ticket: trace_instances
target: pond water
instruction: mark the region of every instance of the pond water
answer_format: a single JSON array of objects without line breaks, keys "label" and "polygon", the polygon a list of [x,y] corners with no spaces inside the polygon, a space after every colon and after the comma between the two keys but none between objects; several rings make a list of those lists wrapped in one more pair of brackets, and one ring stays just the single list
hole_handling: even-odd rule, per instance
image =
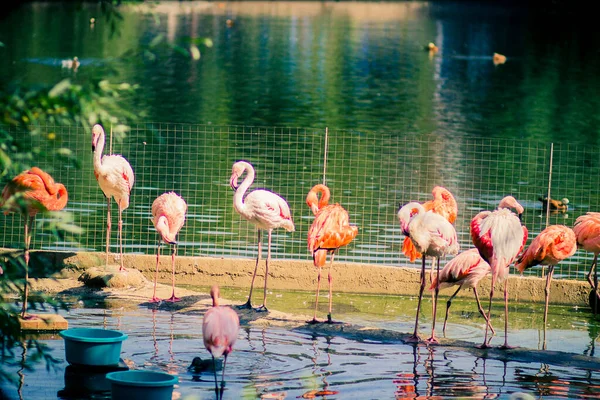
[{"label": "pond water", "polygon": [[[385,399],[421,397],[508,398],[512,393],[523,392],[546,398],[590,398],[600,396],[600,371],[576,364],[576,356],[592,361],[600,332],[600,323],[586,311],[571,307],[550,307],[548,351],[558,351],[556,363],[520,362],[478,356],[465,347],[437,347],[415,346],[371,340],[356,341],[346,337],[317,335],[307,330],[244,325],[240,330],[235,348],[227,362],[225,399],[247,398],[318,398],[339,399],[354,398]],[[175,392],[179,399],[215,399],[213,374],[209,371],[195,372],[187,370],[193,358],[211,359],[203,346],[201,330],[202,313],[156,309],[116,300],[104,301],[83,300],[73,304],[73,308],[65,315],[71,327],[96,327],[121,330],[129,335],[122,348],[121,358],[132,368],[167,372],[180,377]],[[62,361],[55,370],[46,371],[41,363],[32,371],[16,371],[21,380],[19,388],[4,387],[1,393],[8,399],[108,399],[110,387],[100,373],[87,373]],[[405,332],[411,332],[414,313],[414,298],[350,295],[343,294],[335,299],[335,318],[350,323]],[[540,348],[540,318],[531,318],[532,314],[541,314],[541,307],[534,305],[511,306],[510,336],[512,343],[535,351]],[[448,337],[475,343],[482,339],[482,326],[472,303],[459,299],[454,302],[447,333]],[[312,294],[307,292],[275,292],[271,296],[273,309],[310,315]],[[53,340],[45,340],[55,357],[64,360],[64,343],[57,334]],[[244,297],[243,291],[223,288],[226,297],[241,302]],[[427,299],[421,331],[425,333],[431,327]],[[498,325],[502,317],[500,307],[492,312]],[[573,358],[571,364],[564,364],[569,357]],[[18,358],[23,351],[16,349]],[[385,310],[377,313],[372,309]]]},{"label": "pond water", "polygon": [[[596,112],[600,105],[599,54],[586,47],[591,39],[582,25],[561,20],[559,32],[552,16],[518,7],[452,2],[176,2],[125,4],[114,8],[92,3],[30,3],[15,6],[0,23],[0,90],[20,85],[53,85],[66,77],[79,85],[102,79],[139,85],[134,94],[123,99],[123,107],[141,116],[123,143],[115,140],[114,150],[128,158],[137,176],[129,209],[124,212],[124,246],[127,253],[152,253],[157,239],[149,217],[152,201],[164,191],[175,190],[189,202],[188,220],[179,237],[179,254],[197,256],[254,257],[256,231],[234,212],[228,181],[233,161],[246,158],[258,169],[254,187],[265,187],[282,195],[289,202],[297,228],[295,233],[274,232],[273,257],[309,260],[305,239],[312,217],[304,202],[308,189],[323,179],[324,129],[330,127],[327,179],[334,200],[347,208],[360,233],[352,245],[340,251],[337,260],[406,266],[408,260],[400,254],[402,239],[396,216],[397,206],[412,200],[428,201],[433,185],[447,186],[457,198],[460,213],[456,226],[463,249],[470,245],[468,221],[480,210],[494,208],[504,195],[513,194],[525,207],[524,222],[533,238],[547,223],[538,197],[551,187],[556,198],[569,197],[569,213],[550,215],[549,223],[572,225],[579,214],[600,209],[600,172]],[[69,189],[68,210],[85,233],[71,240],[59,240],[38,229],[31,246],[50,250],[103,251],[106,205],[92,173],[89,132],[79,127],[51,126],[55,146],[65,146],[81,161],[81,168],[70,168],[55,158],[38,162]],[[18,216],[0,216],[0,237],[4,247],[22,247],[22,227]],[[582,278],[592,257],[581,250],[557,269],[557,277]],[[82,62],[77,71],[62,68],[61,60],[77,56]],[[492,52],[504,53],[509,58],[503,66],[492,63]],[[184,51],[197,42],[202,55],[197,61]],[[422,47],[433,40],[441,50],[431,57]],[[555,143],[552,176],[550,172],[551,141]],[[116,251],[116,232],[113,228],[111,251]]]}]

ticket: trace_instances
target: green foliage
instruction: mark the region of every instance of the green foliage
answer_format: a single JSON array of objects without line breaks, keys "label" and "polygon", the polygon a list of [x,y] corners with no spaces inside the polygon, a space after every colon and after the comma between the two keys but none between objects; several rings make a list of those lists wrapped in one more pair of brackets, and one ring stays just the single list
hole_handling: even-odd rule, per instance
[{"label": "green foliage", "polygon": [[[122,108],[121,101],[136,88],[126,83],[116,84],[103,80],[81,85],[66,79],[51,87],[29,87],[15,86],[0,94],[0,178],[3,182],[34,165],[42,167],[40,160],[58,158],[62,163],[78,167],[80,163],[71,150],[57,143],[56,135],[49,126],[78,126],[90,131],[93,124],[111,125],[117,139],[122,138],[129,129],[128,121],[135,121],[136,116]],[[38,362],[46,362],[46,368],[52,368],[56,362],[43,344],[36,340],[22,338],[19,323],[20,305],[14,300],[23,298],[25,279],[25,263],[22,250],[15,250],[0,256],[0,334],[0,357],[2,361],[0,368],[0,381],[19,382],[13,372],[7,372],[18,366],[24,371],[30,370]],[[74,224],[72,214],[63,211],[53,212],[41,209],[38,214],[36,230],[42,230],[52,235],[58,240],[75,240],[82,230]],[[33,252],[28,266],[32,277],[47,277],[55,273],[53,261]],[[49,308],[55,311],[66,306],[49,296],[29,295],[29,308],[33,310],[44,310]],[[21,193],[14,196],[2,205],[2,211],[24,213],[31,204]]]}]

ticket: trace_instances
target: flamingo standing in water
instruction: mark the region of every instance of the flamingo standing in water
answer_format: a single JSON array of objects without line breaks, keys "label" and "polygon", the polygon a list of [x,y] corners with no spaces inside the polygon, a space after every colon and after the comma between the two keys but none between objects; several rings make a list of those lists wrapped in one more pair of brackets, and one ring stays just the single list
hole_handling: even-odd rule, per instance
[{"label": "flamingo standing in water", "polygon": [[486,321],[494,335],[495,331],[491,325],[487,316],[481,305],[477,290],[478,283],[491,271],[491,267],[481,256],[477,248],[473,248],[459,254],[446,264],[439,274],[439,278],[435,278],[431,285],[430,290],[437,288],[442,289],[458,285],[458,288],[450,298],[448,299],[443,328],[444,335],[445,334],[449,310],[453,299],[462,288],[472,288],[476,299],[479,311]]},{"label": "flamingo standing in water", "polygon": [[[577,239],[577,245],[584,250],[595,254],[588,274],[587,279],[593,289],[590,295],[590,305],[595,315],[600,301],[600,297],[597,291],[598,287],[597,262],[598,256],[600,252],[600,213],[596,212],[589,212],[578,217],[575,222],[573,229]],[[592,272],[594,277],[592,281]]]},{"label": "flamingo standing in water", "polygon": [[[327,253],[330,253],[330,267],[328,275],[329,289],[329,310],[327,318],[327,323],[332,323],[331,312],[332,314],[332,284],[331,267],[333,263],[335,251],[351,242],[356,236],[358,232],[358,227],[349,225],[349,216],[346,210],[338,203],[329,205],[330,191],[326,185],[317,184],[309,192],[306,198],[306,202],[315,216],[315,219],[309,229],[308,236],[308,247],[312,254],[313,258],[313,262],[318,271],[317,287],[314,314],[313,319],[310,323],[317,323],[316,314],[317,310],[321,276],[321,271],[326,262]],[[321,194],[321,199],[317,198],[319,193]]]},{"label": "flamingo standing in water", "polygon": [[[20,212],[24,218],[24,242],[25,276],[23,302],[21,315],[24,319],[27,310],[28,288],[28,268],[30,256],[29,252],[31,240],[31,233],[35,217],[38,212],[42,210],[55,211],[60,211],[66,206],[68,199],[68,194],[65,186],[59,183],[55,183],[51,176],[37,167],[34,167],[29,170],[23,172],[12,179],[4,188],[2,192],[2,207],[6,208],[5,214],[12,212]],[[17,198],[16,198],[19,193],[25,201],[25,207],[21,207]]]},{"label": "flamingo standing in water", "polygon": [[[425,260],[426,256],[435,257],[437,264],[437,278],[439,281],[439,258],[446,255],[453,255],[458,253],[459,245],[456,232],[454,226],[443,217],[430,211],[425,211],[424,206],[417,202],[411,202],[401,207],[397,215],[400,222],[402,231],[405,235],[410,237],[417,251],[422,252],[422,265],[420,279],[420,287],[414,333],[409,339],[410,342],[418,342],[420,339],[418,335],[418,321],[423,291],[425,287]],[[435,337],[435,318],[438,289],[436,284],[435,293],[435,299],[433,305],[433,313],[432,332],[431,337],[426,341],[432,344],[439,343]]]},{"label": "flamingo standing in water", "polygon": [[110,207],[111,209],[111,197],[114,197],[117,204],[119,213],[118,230],[118,235],[120,254],[120,271],[125,270],[123,263],[122,232],[122,211],[128,208],[131,190],[134,184],[134,173],[128,161],[120,155],[102,155],[105,143],[105,133],[101,125],[95,124],[92,130],[92,143],[94,174],[103,193],[107,200],[107,223],[106,246],[106,265],[108,265],[108,258],[110,238],[111,224]]},{"label": "flamingo standing in water", "polygon": [[[251,286],[247,302],[240,307],[247,308],[252,308],[251,302],[253,287],[262,250],[261,237],[261,230],[268,230],[268,249],[265,270],[263,304],[256,310],[261,311],[267,311],[266,304],[268,270],[271,257],[271,247],[272,229],[283,228],[290,232],[294,232],[295,228],[287,202],[280,196],[268,190],[255,190],[250,193],[244,198],[246,192],[253,182],[255,177],[255,172],[253,167],[250,163],[243,161],[238,161],[232,165],[232,173],[230,179],[230,185],[235,192],[233,200],[235,210],[245,219],[257,227],[258,245],[258,251],[255,268],[251,282]],[[238,186],[238,179],[244,172],[248,172],[242,183]]]},{"label": "flamingo standing in water", "polygon": [[[574,254],[577,249],[577,239],[573,230],[563,225],[551,225],[542,231],[531,243],[521,256],[515,263],[515,267],[522,273],[527,269],[537,265],[548,265],[548,270],[545,289],[544,331],[544,333],[546,328],[550,286],[555,265]],[[545,333],[544,335],[544,349],[545,347]]]},{"label": "flamingo standing in water", "polygon": [[237,338],[239,330],[239,318],[236,312],[229,307],[223,306],[219,306],[219,289],[216,285],[211,288],[212,307],[204,314],[202,328],[204,346],[211,354],[213,361],[213,366],[215,381],[215,389],[218,399],[219,391],[216,370],[216,359],[224,355],[221,384],[221,397],[224,387],[224,380],[227,357],[232,350]]},{"label": "flamingo standing in water", "polygon": [[[504,290],[505,314],[505,340],[503,348],[509,348],[507,339],[508,327],[508,281],[509,267],[523,248],[526,242],[528,234],[527,228],[521,224],[521,216],[524,210],[514,197],[508,196],[501,200],[496,211],[483,211],[479,213],[471,220],[470,231],[473,242],[484,260],[490,264],[492,275],[489,307],[486,320],[490,321],[491,307],[495,283],[505,281]],[[489,324],[487,324],[483,343],[480,347],[484,348],[489,347],[487,341]],[[517,210],[518,216],[511,212],[510,208]]]},{"label": "flamingo standing in water", "polygon": [[156,297],[156,290],[160,252],[160,247],[162,242],[172,245],[172,296],[165,301],[175,302],[181,300],[175,296],[175,272],[176,238],[180,230],[184,224],[187,210],[187,204],[180,196],[173,192],[168,192],[161,195],[154,200],[152,207],[153,223],[160,237],[157,247],[157,258],[153,297],[150,302],[158,302],[161,300]]}]

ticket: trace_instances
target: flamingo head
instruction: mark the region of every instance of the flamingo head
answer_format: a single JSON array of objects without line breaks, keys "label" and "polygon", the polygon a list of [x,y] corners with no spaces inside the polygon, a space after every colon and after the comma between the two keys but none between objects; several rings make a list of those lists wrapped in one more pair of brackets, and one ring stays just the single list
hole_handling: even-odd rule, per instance
[{"label": "flamingo head", "polygon": [[404,235],[409,236],[409,225],[412,219],[418,214],[424,211],[423,207],[420,203],[416,202],[411,202],[406,204],[400,208],[397,214],[401,227],[402,231]]},{"label": "flamingo head", "polygon": [[104,131],[101,125],[99,124],[95,124],[92,129],[92,152],[94,152],[98,144],[100,137],[104,135]]},{"label": "flamingo head", "polygon": [[248,164],[246,162],[242,161],[237,161],[239,162],[234,163],[232,167],[232,173],[230,179],[230,185],[233,190],[236,191],[238,187],[239,187],[238,182],[239,177],[243,174],[246,169]]},{"label": "flamingo head", "polygon": [[213,307],[217,307],[219,302],[218,300],[220,296],[220,291],[218,286],[217,285],[213,285],[211,288],[210,294],[212,299],[213,305]]},{"label": "flamingo head", "polygon": [[498,206],[499,210],[501,208],[510,208],[514,209],[517,213],[517,214],[520,220],[521,219],[524,209],[522,205],[512,196],[505,196],[500,202]]},{"label": "flamingo head", "polygon": [[169,227],[168,219],[163,215],[158,217],[155,223],[155,227],[157,231],[160,235],[162,239],[165,243],[174,245],[177,244],[175,236],[176,234],[171,233]]}]

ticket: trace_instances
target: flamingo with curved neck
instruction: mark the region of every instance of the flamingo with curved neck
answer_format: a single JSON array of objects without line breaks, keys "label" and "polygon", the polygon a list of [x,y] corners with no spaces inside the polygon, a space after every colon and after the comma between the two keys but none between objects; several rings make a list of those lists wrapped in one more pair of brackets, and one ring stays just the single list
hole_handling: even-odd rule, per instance
[{"label": "flamingo with curved neck", "polygon": [[[262,252],[261,235],[261,230],[268,230],[268,248],[265,269],[263,304],[256,310],[261,311],[267,311],[266,304],[268,271],[271,255],[272,229],[283,228],[293,233],[295,229],[288,203],[280,196],[270,191],[261,189],[252,191],[245,196],[248,189],[254,181],[255,173],[253,166],[245,161],[239,161],[233,164],[230,184],[235,193],[233,199],[234,208],[242,217],[257,227],[258,245],[258,252],[250,290],[247,302],[239,307],[246,308],[252,308],[251,302],[253,287]],[[239,186],[238,180],[246,172],[246,176]]]},{"label": "flamingo with curved neck", "polygon": [[122,211],[128,208],[131,190],[134,184],[134,173],[128,161],[120,155],[102,155],[105,143],[105,134],[101,125],[95,124],[92,130],[92,143],[94,174],[102,191],[107,200],[107,220],[106,243],[106,265],[108,265],[108,258],[110,243],[111,219],[110,213],[111,203],[111,197],[113,197],[117,203],[119,212],[118,231],[120,270],[125,270],[123,262],[122,228],[123,224],[122,217]]}]

